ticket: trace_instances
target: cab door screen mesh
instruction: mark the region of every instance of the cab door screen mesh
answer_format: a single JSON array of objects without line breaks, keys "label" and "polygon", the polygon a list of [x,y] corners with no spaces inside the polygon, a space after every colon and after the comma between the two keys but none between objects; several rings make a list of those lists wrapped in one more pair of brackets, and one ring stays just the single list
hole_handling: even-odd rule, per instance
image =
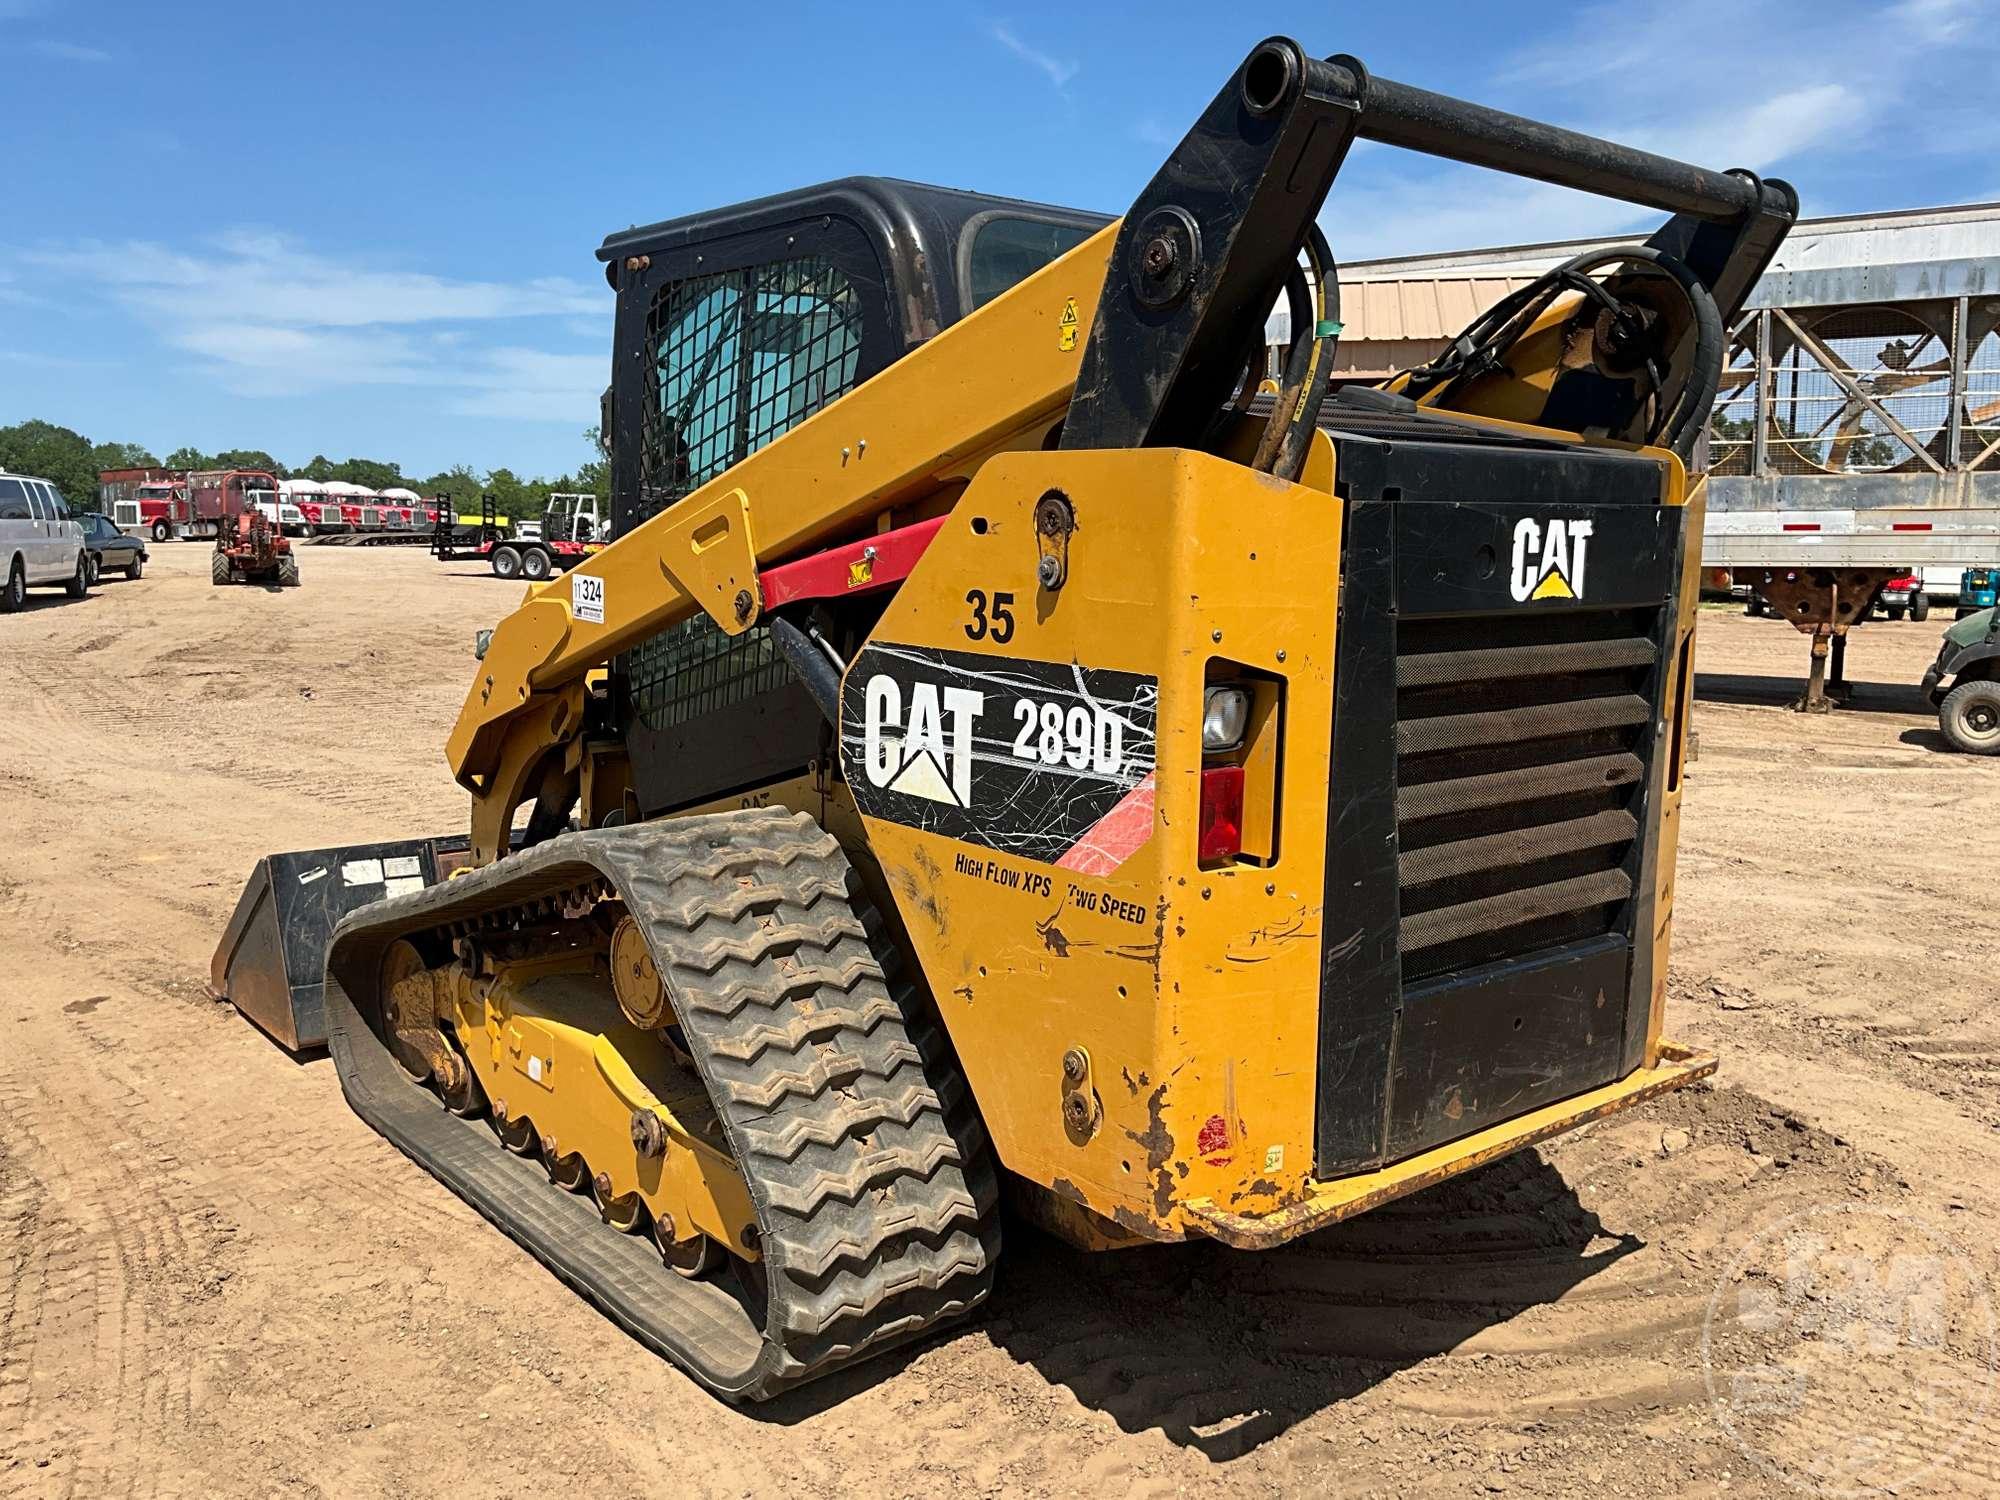
[{"label": "cab door screen mesh", "polygon": [[[827,259],[803,257],[669,283],[656,294],[646,320],[646,391],[640,453],[640,515],[650,517],[698,488],[850,390],[856,383],[862,344],[862,303],[849,279]],[[649,726],[663,730],[784,685],[789,674],[761,626],[731,638],[702,613],[643,642],[625,658],[633,705]]]}]

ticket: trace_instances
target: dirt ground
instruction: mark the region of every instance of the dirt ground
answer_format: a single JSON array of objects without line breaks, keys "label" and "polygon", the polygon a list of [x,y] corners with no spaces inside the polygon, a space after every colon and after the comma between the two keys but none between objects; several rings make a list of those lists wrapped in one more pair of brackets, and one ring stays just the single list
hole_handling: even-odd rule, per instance
[{"label": "dirt ground", "polygon": [[[1941,625],[1873,624],[1853,644],[1854,706],[1819,721],[1782,712],[1806,653],[1789,627],[1718,608],[1703,614],[1698,728],[1682,842],[1669,1032],[1723,1054],[1716,1086],[1667,1098],[1279,1251],[1253,1257],[1205,1243],[1088,1258],[1012,1225],[997,1292],[976,1321],[755,1412],[727,1408],[631,1341],[348,1113],[327,1060],[293,1061],[204,991],[214,941],[257,854],[462,826],[440,749],[469,675],[472,633],[509,607],[513,588],[416,553],[307,549],[302,590],[212,589],[202,546],[164,545],[142,582],[111,582],[80,603],[43,593],[0,631],[0,1351],[0,1496],[650,1495],[1335,1493],[1784,1494],[1794,1482],[1838,1493],[2000,1494],[2000,1401],[1985,1409],[2000,1242],[2000,909],[1994,891],[2000,764],[1947,754],[1913,690]],[[1939,1271],[1883,1330],[1824,1274],[1834,1265]],[[1802,1400],[1758,1403],[1756,1380],[1803,1366],[1813,1374]]]}]

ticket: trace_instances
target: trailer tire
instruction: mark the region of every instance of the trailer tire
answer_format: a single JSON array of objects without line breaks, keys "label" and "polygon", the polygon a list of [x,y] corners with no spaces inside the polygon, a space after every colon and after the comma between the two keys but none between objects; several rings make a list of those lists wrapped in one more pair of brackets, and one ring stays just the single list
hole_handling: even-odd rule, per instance
[{"label": "trailer tire", "polygon": [[1946,695],[1939,709],[1940,728],[1947,742],[1955,749],[1967,754],[1986,755],[2000,754],[2000,680],[1977,679],[1960,683]]},{"label": "trailer tire", "polygon": [[219,550],[212,554],[211,569],[212,584],[220,586],[230,583],[232,570],[230,561],[226,554]]},{"label": "trailer tire", "polygon": [[1909,608],[1909,616],[1912,621],[1920,623],[1925,621],[1929,617],[1931,606],[1927,595],[1919,593],[1912,596]]},{"label": "trailer tire", "polygon": [[79,553],[74,573],[65,583],[65,594],[72,599],[81,599],[88,595],[92,577],[90,554],[85,550]]},{"label": "trailer tire", "polygon": [[523,566],[523,559],[520,551],[508,544],[495,549],[491,557],[491,567],[495,576],[503,580],[512,580],[520,576]]},{"label": "trailer tire", "polygon": [[530,547],[523,550],[522,557],[522,572],[529,581],[541,581],[549,577],[552,570],[551,557],[545,549],[538,547]]},{"label": "trailer tire", "polygon": [[18,611],[25,605],[26,589],[24,566],[20,559],[15,558],[9,570],[5,590],[0,593],[0,614],[10,614]]},{"label": "trailer tire", "polygon": [[279,560],[276,575],[279,587],[298,587],[301,581],[299,566],[296,557],[287,555]]}]

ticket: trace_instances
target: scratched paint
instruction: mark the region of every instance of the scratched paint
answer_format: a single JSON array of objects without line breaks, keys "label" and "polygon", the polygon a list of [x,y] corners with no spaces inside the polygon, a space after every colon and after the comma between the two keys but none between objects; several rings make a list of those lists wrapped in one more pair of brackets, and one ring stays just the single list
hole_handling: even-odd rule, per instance
[{"label": "scratched paint", "polygon": [[1227,1119],[1219,1113],[1207,1118],[1197,1133],[1197,1152],[1208,1165],[1218,1167],[1228,1165],[1232,1159],[1230,1148],[1230,1133]]}]

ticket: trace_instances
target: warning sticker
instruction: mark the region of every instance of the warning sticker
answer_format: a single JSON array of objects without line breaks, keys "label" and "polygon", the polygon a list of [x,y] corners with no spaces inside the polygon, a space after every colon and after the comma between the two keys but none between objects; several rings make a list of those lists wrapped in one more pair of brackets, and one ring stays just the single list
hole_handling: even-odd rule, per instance
[{"label": "warning sticker", "polygon": [[1076,299],[1072,297],[1066,300],[1058,321],[1058,347],[1060,351],[1069,352],[1076,349],[1079,335],[1079,317]]}]

